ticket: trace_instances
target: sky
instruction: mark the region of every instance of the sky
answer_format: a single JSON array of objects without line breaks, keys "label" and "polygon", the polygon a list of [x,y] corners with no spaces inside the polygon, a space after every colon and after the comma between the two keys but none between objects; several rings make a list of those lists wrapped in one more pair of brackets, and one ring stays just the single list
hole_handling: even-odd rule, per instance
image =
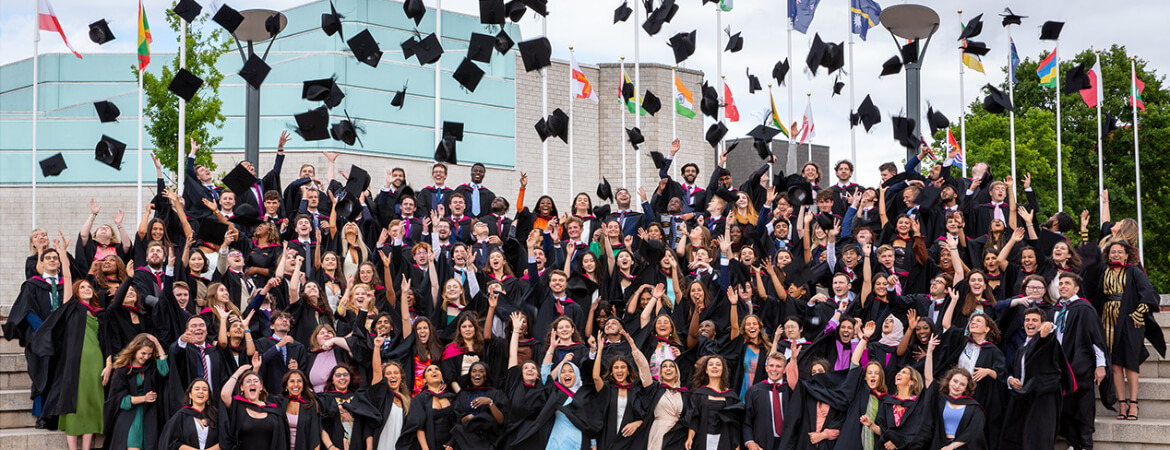
[{"label": "sky", "polygon": [[[581,64],[615,62],[623,56],[629,61],[670,64],[675,61],[667,40],[676,33],[697,30],[697,51],[681,66],[704,71],[707,80],[715,85],[719,59],[742,119],[729,125],[729,137],[741,136],[763,120],[769,107],[767,88],[775,63],[788,57],[789,35],[792,49],[792,117],[797,122],[811,102],[816,132],[813,142],[831,147],[831,160],[853,158],[848,117],[852,108],[870,94],[884,117],[868,134],[861,127],[855,128],[858,182],[875,185],[879,163],[904,159],[905,151],[893,140],[890,117],[905,111],[905,72],[879,78],[882,62],[898,53],[893,38],[881,25],[868,31],[868,42],[854,36],[852,71],[849,62],[849,17],[847,0],[821,0],[807,35],[786,30],[786,2],[782,0],[734,0],[734,10],[717,15],[715,2],[702,5],[700,0],[677,0],[680,13],[655,36],[648,36],[633,19],[613,25],[612,14],[622,0],[550,0],[547,28],[555,58],[568,60],[570,45]],[[1170,2],[1158,0],[1123,0],[1108,2],[1084,0],[967,0],[924,0],[918,3],[936,10],[942,23],[923,57],[922,80],[923,115],[928,103],[957,122],[962,106],[983,97],[980,87],[1004,81],[1008,55],[1008,32],[1000,24],[999,14],[1007,7],[1024,17],[1022,25],[1010,27],[1021,58],[1036,58],[1044,51],[1053,49],[1055,42],[1038,40],[1040,25],[1047,20],[1066,21],[1058,53],[1069,56],[1089,48],[1107,48],[1114,44],[1126,46],[1132,54],[1147,60],[1150,68],[1162,74],[1170,73],[1170,61],[1161,57],[1170,45],[1170,38],[1160,32],[1170,11]],[[103,52],[133,53],[135,45],[137,2],[132,0],[50,0],[70,41],[82,55]],[[31,57],[36,0],[2,0],[0,10],[0,65]],[[958,44],[959,8],[963,8],[962,23],[981,13],[985,16],[983,33],[975,40],[984,41],[992,51],[982,59],[986,75],[968,69],[960,90]],[[821,68],[815,78],[806,73],[804,60],[815,33],[827,42],[846,42],[846,70],[827,76]],[[175,36],[166,26],[162,11],[171,6],[171,0],[144,0],[154,37],[153,52],[174,52],[177,48]],[[717,21],[744,36],[744,50],[731,54],[716,45]],[[239,10],[255,8],[284,9],[312,2],[307,0],[232,0],[227,3]],[[109,20],[117,40],[100,46],[89,41],[87,24],[102,18]],[[530,10],[519,23],[525,40],[542,35],[542,20]],[[69,52],[56,33],[42,32],[40,46],[41,54]],[[781,118],[788,124],[789,87],[776,85],[772,89]],[[442,5],[445,10],[479,14],[476,0],[446,0]],[[745,69],[759,77],[766,90],[749,95]],[[836,76],[848,84],[839,96],[831,96]],[[850,102],[848,72],[853,72],[854,99]],[[211,0],[198,0],[207,15]],[[905,3],[878,0],[882,7]],[[640,10],[640,0],[631,0],[630,6]],[[437,0],[423,0],[432,9]],[[1020,73],[1018,77],[1032,77],[1036,74]],[[343,0],[339,12],[345,15]],[[637,12],[643,20],[646,11]]]}]

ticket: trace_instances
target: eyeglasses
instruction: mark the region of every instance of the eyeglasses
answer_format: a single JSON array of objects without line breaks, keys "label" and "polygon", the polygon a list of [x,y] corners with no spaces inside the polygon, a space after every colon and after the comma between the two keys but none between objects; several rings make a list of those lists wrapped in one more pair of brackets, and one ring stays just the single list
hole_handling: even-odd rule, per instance
[{"label": "eyeglasses", "polygon": [[1040,291],[1044,290],[1044,286],[1026,286],[1025,289],[1029,291]]},{"label": "eyeglasses", "polygon": [[334,374],[334,377],[339,378],[349,378],[352,376],[348,373],[341,372]]},{"label": "eyeglasses", "polygon": [[241,252],[232,252],[227,255],[230,257],[241,257],[243,256]]}]

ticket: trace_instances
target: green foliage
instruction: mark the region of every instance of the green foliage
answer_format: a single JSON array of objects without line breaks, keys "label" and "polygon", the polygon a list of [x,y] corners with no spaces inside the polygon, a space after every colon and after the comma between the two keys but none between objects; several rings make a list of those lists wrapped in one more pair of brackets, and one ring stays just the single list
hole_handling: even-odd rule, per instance
[{"label": "green foliage", "polygon": [[[1170,202],[1159,201],[1170,197],[1170,184],[1160,177],[1170,168],[1170,92],[1164,90],[1162,77],[1146,67],[1146,62],[1139,58],[1136,62],[1137,77],[1146,83],[1143,96],[1147,111],[1139,111],[1143,208],[1146,268],[1155,287],[1162,292],[1170,291],[1170,223],[1156,219],[1170,215]],[[1018,65],[1015,89],[1017,184],[1029,172],[1040,203],[1038,218],[1041,222],[1057,211],[1056,99],[1052,88],[1040,86],[1035,71],[1047,52],[1036,59],[1026,58]],[[1132,108],[1128,103],[1131,83],[1130,58],[1124,46],[1114,46],[1100,53],[1104,84],[1103,122],[1107,114],[1113,114],[1121,123],[1119,129],[1102,138],[1104,186],[1110,193],[1111,217],[1115,221],[1128,217],[1136,218],[1136,183]],[[1083,209],[1091,213],[1090,239],[1099,239],[1099,210],[1096,108],[1088,108],[1078,93],[1061,96],[1064,209],[1076,218]],[[966,120],[968,162],[987,161],[997,179],[1011,175],[1009,121],[1007,114],[991,114],[982,109],[982,97],[970,105]],[[1068,70],[1080,63],[1091,69],[1095,59],[1092,50],[1085,50],[1068,60],[1061,60],[1059,75],[1062,83]],[[1009,89],[1005,81],[998,88],[1006,93]],[[945,139],[945,131],[940,130],[935,139]],[[959,134],[956,120],[954,134]]]},{"label": "green foliage", "polygon": [[[217,26],[209,33],[205,34],[203,24],[208,21],[209,15],[204,14],[187,27],[186,56],[186,69],[204,80],[204,85],[186,105],[186,128],[187,142],[193,137],[201,146],[197,154],[196,163],[215,169],[212,159],[214,148],[223,138],[212,133],[210,129],[222,127],[226,119],[221,110],[222,102],[218,97],[218,89],[224,75],[216,69],[215,64],[219,56],[231,50],[229,36]],[[145,127],[154,146],[153,153],[170,173],[176,172],[178,166],[179,98],[168,90],[168,86],[179,67],[179,58],[177,54],[171,61],[162,67],[161,75],[157,76],[148,72],[143,80],[145,99],[145,115],[152,118]],[[168,26],[178,34],[181,19],[170,9],[166,9],[166,19]],[[189,144],[183,143],[184,155],[189,153]],[[137,78],[138,73],[135,65],[132,70]],[[154,63],[161,63],[156,56]]]}]

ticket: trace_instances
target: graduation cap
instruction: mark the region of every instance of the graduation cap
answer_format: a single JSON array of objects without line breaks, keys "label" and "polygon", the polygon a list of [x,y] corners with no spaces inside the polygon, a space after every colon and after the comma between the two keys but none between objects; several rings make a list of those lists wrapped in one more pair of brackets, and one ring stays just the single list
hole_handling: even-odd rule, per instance
[{"label": "graduation cap", "polygon": [[547,4],[547,0],[522,0],[522,3],[539,15],[544,16],[548,16]]},{"label": "graduation cap", "polygon": [[990,84],[985,85],[985,87],[988,91],[988,95],[984,98],[984,107],[986,111],[995,114],[1003,113],[1006,110],[1013,110],[1013,106],[1009,97]]},{"label": "graduation cap", "polygon": [[1064,22],[1048,21],[1042,25],[1039,39],[1044,40],[1058,40],[1064,24]]},{"label": "graduation cap", "polygon": [[663,24],[670,21],[679,8],[675,3],[675,0],[663,0],[662,4],[657,8],[650,11],[650,7],[646,9],[649,11],[647,18],[642,27],[651,37],[660,32]]},{"label": "graduation cap", "polygon": [[513,22],[519,22],[527,11],[527,8],[521,0],[511,0],[506,3],[505,8],[508,18]]},{"label": "graduation cap", "polygon": [[947,128],[951,125],[949,119],[940,111],[934,110],[932,106],[928,106],[927,120],[931,130],[931,135],[935,134],[938,130]]},{"label": "graduation cap", "polygon": [[397,107],[401,109],[404,104],[404,102],[407,90],[407,86],[405,84],[402,89],[396,92],[394,96],[391,101],[391,106]]},{"label": "graduation cap", "polygon": [[799,174],[791,174],[786,177],[785,183],[787,192],[790,200],[790,204],[795,205],[809,205],[814,203],[813,187],[804,177]]},{"label": "graduation cap", "polygon": [[695,52],[696,46],[697,29],[687,33],[678,33],[669,39],[669,45],[672,49],[675,58],[676,64],[680,63],[684,61]]},{"label": "graduation cap", "polygon": [[247,192],[257,183],[258,179],[242,164],[237,164],[228,174],[223,177],[222,182],[230,190],[238,195],[242,195]]},{"label": "graduation cap", "polygon": [[966,45],[959,47],[966,53],[978,56],[983,56],[987,54],[990,50],[985,43],[977,41],[967,40]]},{"label": "graduation cap", "polygon": [[116,105],[110,101],[102,100],[104,101],[95,102],[94,105],[101,123],[105,123],[117,121],[118,116],[120,115],[120,111]]},{"label": "graduation cap", "polygon": [[502,29],[496,36],[496,40],[495,47],[498,52],[502,54],[506,54],[513,46],[514,42],[506,32]]},{"label": "graduation cap", "polygon": [[742,50],[744,41],[741,35],[741,32],[731,33],[731,28],[727,27],[725,31],[730,39],[725,47],[724,51],[729,51],[733,53],[738,52]]},{"label": "graduation cap", "polygon": [[275,37],[280,31],[280,13],[274,13],[265,20],[265,30],[269,33],[270,37]]},{"label": "graduation cap", "polygon": [[355,126],[355,125],[346,112],[346,118],[335,124],[334,123],[330,129],[330,136],[335,140],[341,141],[348,145],[352,146],[356,142],[360,142],[360,140],[357,136],[357,132],[362,130]]},{"label": "graduation cap", "polygon": [[882,70],[879,76],[885,76],[899,73],[901,71],[902,65],[900,58],[897,56],[892,56],[891,58],[885,61],[882,65]]},{"label": "graduation cap", "polygon": [[339,105],[345,95],[336,83],[336,79],[332,77],[331,78],[303,81],[302,98],[311,101],[323,101],[328,108],[332,108]]},{"label": "graduation cap", "polygon": [[892,118],[893,135],[895,140],[899,142],[903,147],[910,148],[918,148],[919,142],[914,132],[916,123],[914,119],[905,117],[896,116]]},{"label": "graduation cap", "polygon": [[213,21],[222,26],[229,34],[233,34],[242,22],[244,19],[243,15],[226,4],[223,4],[218,10],[213,17]]},{"label": "graduation cap", "polygon": [[1101,136],[1107,136],[1111,132],[1118,129],[1118,120],[1112,113],[1106,112],[1103,120],[1101,126]]},{"label": "graduation cap", "polygon": [[189,23],[193,22],[195,19],[202,11],[202,6],[194,0],[180,0],[173,9],[174,13],[184,20]]},{"label": "graduation cap", "polygon": [[294,116],[297,126],[296,132],[306,141],[314,141],[327,139],[330,137],[329,128],[329,112],[326,106],[322,106]]},{"label": "graduation cap", "polygon": [[1070,94],[1075,93],[1081,90],[1088,89],[1092,87],[1090,78],[1088,76],[1083,63],[1081,63],[1071,69],[1067,73],[1063,89],[1064,94]]},{"label": "graduation cap", "polygon": [[911,40],[905,45],[900,47],[900,53],[903,64],[908,65],[918,61],[919,57],[919,46],[917,40]]},{"label": "graduation cap", "polygon": [[1010,8],[1005,8],[1004,12],[999,15],[1003,17],[1002,22],[1002,26],[1006,27],[1011,24],[1019,25],[1022,23],[1022,19],[1028,17],[1014,14]]},{"label": "graduation cap", "polygon": [[203,85],[203,80],[184,68],[180,68],[175,74],[171,82],[168,86],[169,90],[185,100],[190,101],[193,97],[198,89]]},{"label": "graduation cap", "polygon": [[780,133],[779,130],[763,125],[758,125],[747,134],[753,138],[753,145],[761,159],[768,160],[772,154],[770,144],[774,137]]},{"label": "graduation cap", "polygon": [[625,22],[629,18],[633,11],[628,5],[628,2],[623,2],[619,7],[614,10],[614,24],[621,22]]},{"label": "graduation cap", "polygon": [[638,127],[634,127],[626,130],[629,143],[633,145],[634,149],[638,149],[639,144],[645,143],[645,139]]},{"label": "graduation cap", "polygon": [[40,161],[39,162],[43,177],[56,176],[68,167],[67,166],[63,157],[62,153],[58,152],[58,153]]},{"label": "graduation cap", "polygon": [[471,59],[464,58],[452,76],[459,84],[470,92],[474,92],[486,72],[477,66]]},{"label": "graduation cap", "polygon": [[441,56],[444,52],[439,38],[437,34],[433,33],[420,40],[414,48],[414,53],[417,57],[420,63],[424,65],[438,62]]},{"label": "graduation cap", "polygon": [[246,62],[239,72],[239,76],[254,88],[259,89],[261,85],[271,70],[271,68],[258,54],[252,53]]},{"label": "graduation cap", "polygon": [[409,38],[401,43],[400,42],[400,47],[403,53],[403,59],[409,59],[415,56],[415,48],[420,42],[418,38],[416,32],[416,35]]},{"label": "graduation cap", "polygon": [[365,29],[347,41],[347,44],[357,59],[361,62],[376,68],[383,54],[379,46],[368,29]]},{"label": "graduation cap", "polygon": [[547,118],[543,117],[538,120],[538,122],[534,125],[534,129],[535,129],[542,142],[543,142],[551,135],[548,127]]},{"label": "graduation cap", "polygon": [[449,164],[457,164],[456,141],[453,137],[445,136],[438,144],[434,155],[434,159],[439,162],[443,162]]},{"label": "graduation cap", "polygon": [[368,172],[361,168],[355,165],[351,165],[351,166],[345,186],[345,190],[352,196],[356,198],[360,198],[361,193],[369,188],[371,178]]},{"label": "graduation cap", "polygon": [[[331,0],[330,5],[330,13],[323,13],[321,16],[321,29],[329,36],[342,31],[342,26],[341,19],[344,17],[337,12],[335,7]],[[344,39],[343,34],[340,35]]]},{"label": "graduation cap", "polygon": [[815,36],[806,59],[806,65],[809,71],[815,76],[818,69],[821,65],[821,61],[823,60],[828,47],[821,39],[818,32]]},{"label": "graduation cap", "polygon": [[395,200],[396,204],[401,202],[404,198],[415,198],[415,193],[413,189],[409,185],[405,185],[399,191],[397,196]]},{"label": "graduation cap", "polygon": [[600,200],[609,201],[613,201],[614,197],[611,185],[605,177],[603,177],[603,181],[599,184],[596,193]]},{"label": "graduation cap", "polygon": [[568,137],[569,117],[564,111],[557,107],[549,116],[547,120],[548,128],[551,136],[559,137],[563,142],[568,143]]},{"label": "graduation cap", "polygon": [[546,36],[534,39],[520,42],[519,47],[525,70],[529,72],[549,66],[551,63],[550,59],[552,51],[551,43]]},{"label": "graduation cap", "polygon": [[110,29],[106,19],[101,19],[95,22],[94,22],[89,25],[89,38],[95,43],[100,45],[115,39],[114,35]]},{"label": "graduation cap", "polygon": [[334,210],[335,213],[338,217],[350,222],[354,221],[360,216],[362,211],[360,203],[356,197],[349,195],[344,195],[339,199],[337,201]]},{"label": "graduation cap", "polygon": [[873,103],[871,98],[868,94],[863,100],[855,113],[851,113],[851,126],[855,126],[860,122],[868,133],[874,124],[880,123],[881,119],[880,111]]},{"label": "graduation cap", "polygon": [[700,108],[703,113],[704,114],[713,118],[717,118],[718,114],[719,102],[719,95],[715,88],[711,86],[705,81],[702,87],[702,98],[700,102]]},{"label": "graduation cap", "polygon": [[492,55],[496,42],[495,36],[479,33],[472,33],[469,42],[466,57],[472,60],[481,62],[486,64],[490,64]]},{"label": "graduation cap", "polygon": [[215,216],[210,216],[200,221],[196,236],[201,241],[216,245],[220,245],[224,242],[224,238],[230,226],[230,225],[220,222]]},{"label": "graduation cap", "polygon": [[715,196],[730,204],[736,201],[736,195],[725,187],[721,185],[715,190]]},{"label": "graduation cap", "polygon": [[981,34],[983,26],[982,18],[983,14],[979,14],[970,20],[963,29],[958,39],[959,41],[966,39],[976,37]]},{"label": "graduation cap", "polygon": [[652,116],[661,109],[661,103],[659,98],[648,89],[647,89],[642,100],[642,109]]},{"label": "graduation cap", "polygon": [[705,134],[705,140],[713,147],[717,147],[720,141],[724,138],[728,131],[727,126],[721,122],[717,122],[709,127]]},{"label": "graduation cap", "polygon": [[829,74],[844,67],[844,48],[843,43],[827,43],[828,47],[821,65],[827,69]]},{"label": "graduation cap", "polygon": [[649,152],[655,168],[661,170],[666,165],[667,161],[666,157],[660,152],[656,151]]},{"label": "graduation cap", "polygon": [[757,91],[762,90],[762,87],[758,78],[758,77],[750,73],[750,69],[745,68],[745,72],[748,79],[749,90],[749,94],[753,94]]},{"label": "graduation cap", "polygon": [[506,9],[504,4],[504,0],[479,0],[480,20],[481,24],[494,25],[504,25],[506,18]]},{"label": "graduation cap", "polygon": [[122,156],[126,151],[126,145],[120,140],[102,134],[102,140],[97,141],[97,147],[94,148],[94,159],[101,161],[104,165],[112,167],[121,171],[122,167]]},{"label": "graduation cap", "polygon": [[627,101],[634,97],[635,93],[633,83],[628,81],[623,81],[621,90],[621,94],[624,100]]},{"label": "graduation cap", "polygon": [[840,95],[841,91],[845,85],[845,83],[840,81],[839,77],[835,79],[833,88],[833,92],[832,96]]},{"label": "graduation cap", "polygon": [[442,136],[445,138],[450,138],[456,141],[462,141],[464,136],[464,124],[460,122],[443,121]]},{"label": "graduation cap", "polygon": [[420,24],[426,13],[426,8],[422,0],[405,0],[403,4],[403,11],[407,17],[414,20],[416,26]]},{"label": "graduation cap", "polygon": [[790,65],[787,58],[783,60],[778,62],[774,66],[772,70],[772,77],[777,80],[778,85],[783,85],[785,82],[786,76],[790,69]]},{"label": "graduation cap", "polygon": [[233,216],[227,220],[233,223],[245,227],[253,227],[263,222],[259,210],[254,206],[248,203],[239,203],[233,210]]}]

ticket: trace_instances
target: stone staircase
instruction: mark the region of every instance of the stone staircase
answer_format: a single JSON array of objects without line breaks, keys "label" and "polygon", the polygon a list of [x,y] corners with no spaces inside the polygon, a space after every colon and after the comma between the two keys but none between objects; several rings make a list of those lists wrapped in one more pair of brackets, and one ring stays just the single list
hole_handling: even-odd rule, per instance
[{"label": "stone staircase", "polygon": [[[1170,357],[1162,359],[1146,344],[1152,356],[1143,364],[1139,383],[1140,419],[1136,421],[1115,420],[1115,413],[1098,405],[1094,448],[1101,450],[1170,450]],[[64,433],[36,429],[34,418],[30,413],[32,402],[27,394],[31,383],[27,373],[23,349],[15,343],[0,339],[0,450],[53,450],[67,448]],[[1170,296],[1162,296],[1162,312],[1157,313],[1157,320],[1166,335],[1170,337]],[[1058,441],[1057,448],[1062,450],[1068,448],[1062,441]],[[6,306],[0,312],[7,313]],[[95,446],[101,443],[98,437]]]}]

